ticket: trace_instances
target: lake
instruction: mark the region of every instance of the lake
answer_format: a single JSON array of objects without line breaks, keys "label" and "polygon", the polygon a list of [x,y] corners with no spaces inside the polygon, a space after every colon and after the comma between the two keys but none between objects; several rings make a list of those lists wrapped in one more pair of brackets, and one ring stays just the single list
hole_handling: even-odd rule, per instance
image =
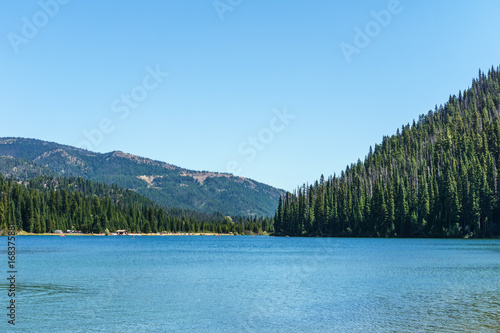
[{"label": "lake", "polygon": [[500,332],[500,240],[284,238],[240,236],[130,237],[85,237],[20,236],[16,239],[17,265],[16,326],[7,325],[7,237],[0,238],[1,266],[0,299],[2,311],[0,332]]}]

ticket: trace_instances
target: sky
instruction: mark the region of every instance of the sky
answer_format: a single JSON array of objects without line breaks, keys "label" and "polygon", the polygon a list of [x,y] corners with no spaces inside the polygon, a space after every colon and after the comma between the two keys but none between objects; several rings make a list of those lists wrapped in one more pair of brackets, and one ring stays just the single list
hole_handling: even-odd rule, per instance
[{"label": "sky", "polygon": [[121,151],[173,164],[188,169],[232,173],[288,190],[340,172],[359,159],[363,160],[371,146],[381,142],[384,135],[392,135],[399,128],[447,101],[450,96],[468,88],[480,69],[485,70],[500,65],[499,21],[500,1],[450,1],[397,0],[345,1],[319,0],[276,1],[252,0],[165,0],[121,1],[45,0],[38,1],[0,0],[0,137],[24,137],[56,142],[99,152]]}]

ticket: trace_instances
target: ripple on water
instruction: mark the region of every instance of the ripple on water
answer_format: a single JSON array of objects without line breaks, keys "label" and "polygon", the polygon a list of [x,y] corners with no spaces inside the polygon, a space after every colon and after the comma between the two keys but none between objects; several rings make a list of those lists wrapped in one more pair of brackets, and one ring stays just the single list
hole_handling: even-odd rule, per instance
[{"label": "ripple on water", "polygon": [[[48,296],[66,295],[77,294],[81,295],[82,294],[89,293],[90,291],[77,287],[67,285],[57,284],[29,284],[18,283],[16,286],[16,297],[20,299],[25,298],[32,298]],[[11,285],[2,283],[0,286],[0,292],[9,290],[10,286]]]}]

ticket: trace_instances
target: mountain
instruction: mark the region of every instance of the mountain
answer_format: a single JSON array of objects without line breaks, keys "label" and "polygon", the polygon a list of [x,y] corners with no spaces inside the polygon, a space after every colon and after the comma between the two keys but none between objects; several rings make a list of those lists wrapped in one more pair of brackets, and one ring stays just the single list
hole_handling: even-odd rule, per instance
[{"label": "mountain", "polygon": [[0,138],[0,174],[26,179],[42,175],[57,175],[69,177],[81,177],[97,182],[117,185],[124,188],[131,189],[153,200],[162,206],[196,210],[203,212],[221,212],[225,214],[248,216],[252,215],[271,216],[277,206],[279,196],[285,192],[272,187],[246,178],[224,173],[192,171],[169,164],[117,151],[101,154],[65,145],[33,139],[17,138]]},{"label": "mountain", "polygon": [[498,182],[500,163],[500,67],[489,69],[487,74],[480,71],[478,78],[473,80],[471,88],[450,97],[446,104],[419,117],[419,121],[403,126],[395,135],[387,136],[369,152],[365,159],[351,165],[338,176],[334,175],[325,180],[323,176],[311,186],[302,185],[295,193],[287,193],[280,201],[275,217],[276,235],[305,236],[421,237],[498,237],[500,233],[500,190]]}]

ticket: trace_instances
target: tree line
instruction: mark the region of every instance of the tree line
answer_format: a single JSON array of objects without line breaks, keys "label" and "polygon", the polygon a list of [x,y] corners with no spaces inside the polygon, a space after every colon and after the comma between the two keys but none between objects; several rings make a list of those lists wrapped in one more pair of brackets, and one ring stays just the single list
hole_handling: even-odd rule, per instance
[{"label": "tree line", "polygon": [[471,88],[450,97],[447,103],[419,117],[418,121],[404,126],[394,135],[384,137],[381,143],[370,149],[364,160],[350,165],[340,174],[321,179],[310,185],[303,185],[292,193],[287,193],[281,198],[275,216],[275,234],[294,236],[350,236],[373,237],[495,237],[500,235],[500,193],[498,183],[498,172],[500,164],[500,67],[489,69],[487,74],[480,71],[478,78],[473,80]]},{"label": "tree line", "polygon": [[81,178],[43,176],[24,181],[7,178],[0,175],[0,227],[5,230],[14,225],[16,230],[34,233],[49,233],[55,230],[71,230],[86,233],[102,233],[106,231],[113,232],[120,229],[138,233],[176,232],[193,233],[197,232],[218,233],[257,234],[272,232],[272,218],[244,217],[237,216],[232,218],[218,213],[203,213],[190,210],[162,207],[150,200],[130,190],[126,190],[114,185],[102,184]]}]

